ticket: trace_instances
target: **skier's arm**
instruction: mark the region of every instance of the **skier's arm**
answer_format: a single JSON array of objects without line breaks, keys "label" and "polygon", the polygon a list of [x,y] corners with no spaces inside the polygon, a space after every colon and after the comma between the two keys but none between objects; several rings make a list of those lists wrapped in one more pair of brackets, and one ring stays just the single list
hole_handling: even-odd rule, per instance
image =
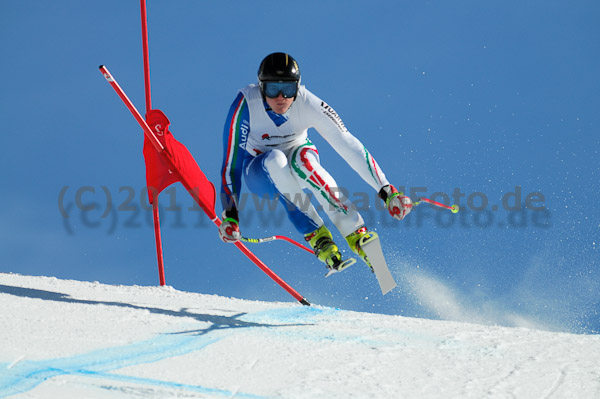
[{"label": "skier's arm", "polygon": [[310,92],[306,91],[307,99],[314,121],[313,126],[336,151],[361,177],[366,182],[378,192],[389,183],[380,167],[364,145],[354,136],[348,131],[339,115],[330,106]]},{"label": "skier's arm", "polygon": [[380,167],[373,157],[362,143],[348,131],[338,114],[326,103],[307,91],[307,97],[316,121],[314,126],[319,132],[347,163],[369,184],[378,192],[378,196],[384,201],[391,216],[401,221],[412,210],[412,202],[410,198],[398,192],[396,188],[389,183]]},{"label": "skier's arm", "polygon": [[[224,219],[232,219],[239,222],[237,205],[241,189],[243,160],[245,151],[240,145],[247,136],[249,129],[249,113],[246,100],[241,91],[234,101],[231,106],[225,123],[223,135],[224,154],[221,172],[221,200],[224,212],[223,215]],[[245,134],[241,135],[243,129]]]}]

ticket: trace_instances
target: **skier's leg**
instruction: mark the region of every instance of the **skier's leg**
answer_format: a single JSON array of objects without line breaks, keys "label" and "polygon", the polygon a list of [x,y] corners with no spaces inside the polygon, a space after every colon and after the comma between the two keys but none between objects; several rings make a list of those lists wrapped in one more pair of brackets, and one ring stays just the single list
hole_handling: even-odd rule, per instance
[{"label": "skier's leg", "polygon": [[315,146],[309,142],[305,145],[297,148],[291,153],[291,163],[294,174],[304,185],[313,191],[330,218],[344,237],[352,251],[360,257],[372,269],[371,265],[361,247],[362,244],[374,239],[376,235],[368,230],[364,225],[364,220],[352,205],[340,198],[338,185],[331,176],[320,164],[318,152]]},{"label": "skier's leg", "polygon": [[273,149],[250,160],[244,168],[244,177],[249,189],[255,194],[262,197],[267,196],[272,199],[281,201],[286,209],[289,218],[299,232],[307,235],[323,225],[323,221],[316,211],[310,200],[291,173],[285,153],[277,149]]},{"label": "skier's leg", "polygon": [[290,162],[293,173],[302,187],[311,190],[322,206],[324,210],[343,236],[345,237],[352,233],[364,225],[364,221],[362,217],[351,204],[340,196],[340,191],[336,182],[330,174],[321,166],[317,149],[309,140],[305,145],[300,146],[294,149],[290,154]]},{"label": "skier's leg", "polygon": [[262,196],[266,195],[274,199],[279,199],[286,208],[289,218],[299,232],[303,233],[306,240],[314,250],[316,256],[330,268],[337,268],[348,263],[342,261],[341,253],[333,241],[331,234],[311,203],[310,198],[302,189],[291,172],[286,154],[279,150],[274,149],[251,160],[249,164],[244,168],[245,178],[250,190],[254,193]]}]

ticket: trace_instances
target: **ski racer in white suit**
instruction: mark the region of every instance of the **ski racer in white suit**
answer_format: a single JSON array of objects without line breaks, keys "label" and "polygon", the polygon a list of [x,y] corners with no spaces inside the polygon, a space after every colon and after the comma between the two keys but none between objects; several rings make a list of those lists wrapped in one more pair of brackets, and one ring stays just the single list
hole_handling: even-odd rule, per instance
[{"label": "ski racer in white suit", "polygon": [[258,73],[259,84],[252,84],[240,90],[230,109],[224,128],[224,159],[221,172],[221,197],[223,208],[223,223],[218,231],[223,242],[234,242],[240,239],[238,201],[243,177],[249,189],[259,196],[268,195],[283,202],[290,220],[313,248],[317,257],[331,269],[336,269],[342,265],[342,256],[328,229],[307,196],[305,189],[313,193],[330,219],[347,241],[353,251],[366,261],[364,253],[360,248],[359,240],[370,233],[364,225],[363,219],[350,203],[341,198],[336,182],[328,172],[321,166],[318,151],[307,136],[307,129],[314,128],[368,184],[376,190],[385,202],[390,213],[395,218],[401,220],[410,212],[412,205],[410,198],[402,195],[389,183],[379,165],[361,142],[348,131],[338,114],[328,105],[300,84],[300,73],[297,62],[290,55],[283,53],[272,53],[261,62]]}]

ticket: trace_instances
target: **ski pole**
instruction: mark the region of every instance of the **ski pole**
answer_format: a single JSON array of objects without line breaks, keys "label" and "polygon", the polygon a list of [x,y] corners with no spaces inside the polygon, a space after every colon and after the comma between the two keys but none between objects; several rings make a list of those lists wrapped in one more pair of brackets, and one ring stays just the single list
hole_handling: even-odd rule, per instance
[{"label": "ski pole", "polygon": [[[249,243],[256,243],[254,244],[269,242],[277,240],[282,240],[292,244],[312,254],[314,254],[313,250],[286,236],[275,235],[275,236],[259,238],[241,237],[241,241]],[[427,198],[421,198],[417,201],[413,202],[413,206],[417,206],[424,202],[449,210],[453,213],[459,213],[460,207],[456,204],[449,206],[444,204]],[[402,192],[400,195],[404,195]]]},{"label": "ski pole", "polygon": [[425,202],[441,208],[447,209],[451,211],[453,213],[458,213],[460,209],[458,205],[454,204],[451,206],[446,205],[442,203],[426,198],[421,198],[417,201],[413,202],[414,207],[415,206],[419,205],[423,202]]},{"label": "ski pole", "polygon": [[[241,237],[240,239],[242,242],[258,244],[259,243],[272,242],[270,241],[281,240],[286,241],[314,255],[314,251],[311,249],[288,237],[279,235],[274,236],[259,238]],[[437,202],[427,198],[421,198],[417,201],[413,202],[413,206],[417,206],[424,202],[449,210],[453,213],[459,213],[460,207],[456,204],[449,206],[439,202]],[[399,194],[404,195],[403,192]]]},{"label": "ski pole", "polygon": [[262,243],[269,242],[277,240],[281,240],[286,241],[312,254],[314,254],[313,250],[286,236],[275,235],[275,236],[259,238],[255,238],[241,237],[241,241],[249,243]]}]

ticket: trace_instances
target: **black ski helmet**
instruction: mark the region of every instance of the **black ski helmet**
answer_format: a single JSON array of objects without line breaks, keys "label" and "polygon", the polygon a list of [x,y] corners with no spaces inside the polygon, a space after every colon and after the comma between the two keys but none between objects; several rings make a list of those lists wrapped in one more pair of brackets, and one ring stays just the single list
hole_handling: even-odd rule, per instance
[{"label": "black ski helmet", "polygon": [[258,78],[261,89],[261,94],[263,91],[263,87],[262,83],[268,81],[296,81],[299,86],[301,76],[298,64],[292,56],[286,53],[278,52],[267,55],[262,61],[258,70]]}]

